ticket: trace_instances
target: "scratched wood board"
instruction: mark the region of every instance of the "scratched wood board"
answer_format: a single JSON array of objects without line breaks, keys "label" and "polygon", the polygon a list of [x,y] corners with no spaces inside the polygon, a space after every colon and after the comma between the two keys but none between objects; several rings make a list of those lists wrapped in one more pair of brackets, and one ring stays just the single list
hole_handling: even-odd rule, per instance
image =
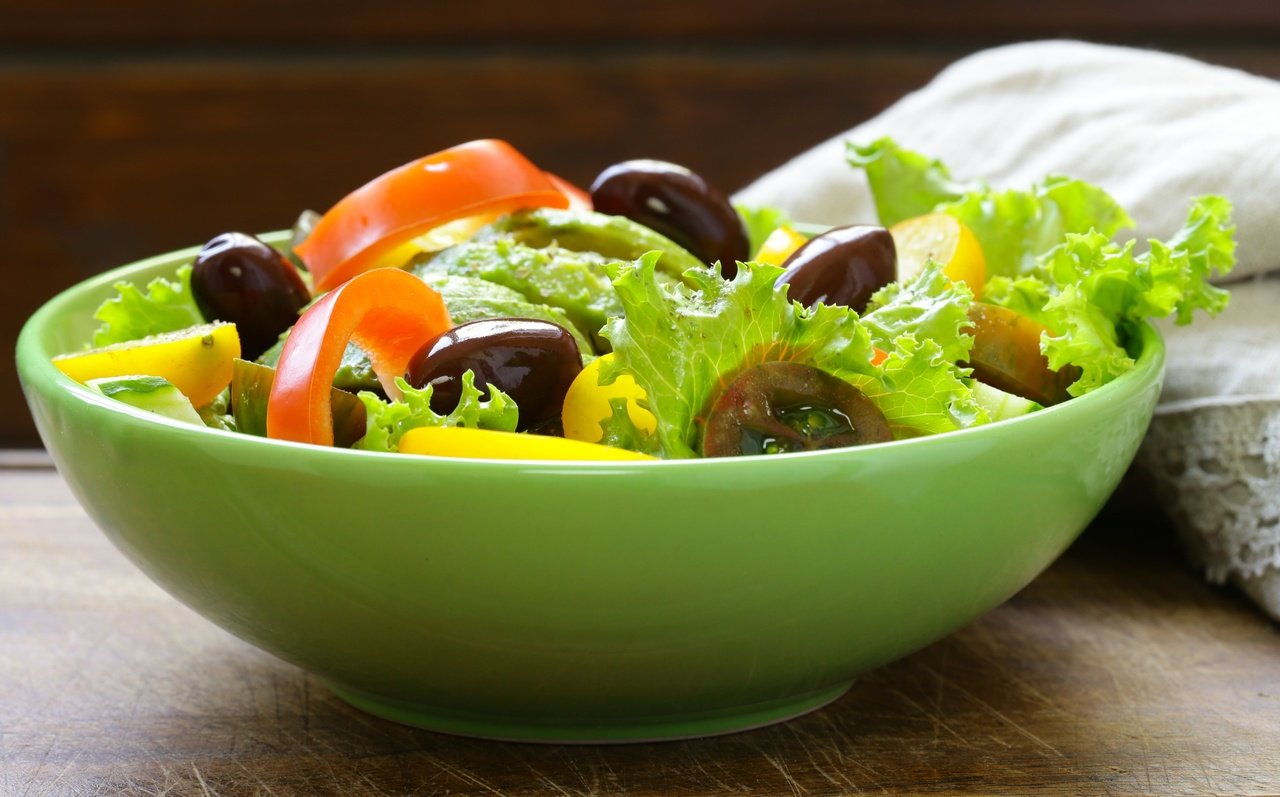
[{"label": "scratched wood board", "polygon": [[1204,586],[1171,547],[1167,529],[1141,511],[1110,509],[1057,564],[1010,602],[944,641],[860,679],[849,695],[823,710],[784,725],[710,740],[613,747],[533,746],[459,739],[393,724],[355,711],[332,697],[316,680],[216,629],[151,585],[90,523],[57,475],[26,456],[0,460],[0,795],[721,795],[830,795],[856,793],[1017,794],[1280,794],[1280,633],[1233,592]]}]

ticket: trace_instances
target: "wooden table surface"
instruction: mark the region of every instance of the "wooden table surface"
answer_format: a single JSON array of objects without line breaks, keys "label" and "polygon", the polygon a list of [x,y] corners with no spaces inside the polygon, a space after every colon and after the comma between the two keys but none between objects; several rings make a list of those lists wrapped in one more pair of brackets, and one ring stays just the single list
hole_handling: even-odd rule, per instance
[{"label": "wooden table surface", "polygon": [[1205,586],[1181,559],[1163,525],[1136,511],[1110,508],[1058,563],[1010,602],[945,640],[860,679],[849,694],[824,710],[780,726],[708,740],[615,747],[530,746],[454,738],[391,724],[346,707],[309,676],[212,627],[151,584],[95,530],[56,473],[32,457],[0,457],[0,795],[527,795],[826,795],[855,793],[1142,794],[1280,794],[1280,632],[1234,592]]}]

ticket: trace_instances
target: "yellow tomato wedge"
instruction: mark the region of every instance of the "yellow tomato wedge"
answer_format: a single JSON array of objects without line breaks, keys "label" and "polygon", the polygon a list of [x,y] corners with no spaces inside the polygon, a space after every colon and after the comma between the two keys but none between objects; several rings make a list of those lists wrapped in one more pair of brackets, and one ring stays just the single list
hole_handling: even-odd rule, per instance
[{"label": "yellow tomato wedge", "polygon": [[656,428],[656,418],[637,402],[647,399],[646,393],[630,375],[622,374],[611,384],[605,387],[599,384],[600,371],[604,364],[612,361],[614,354],[607,354],[596,359],[582,370],[570,385],[563,404],[562,421],[565,438],[590,443],[598,443],[604,435],[600,424],[611,417],[612,411],[609,402],[613,399],[626,399],[629,419],[639,430],[652,434]]},{"label": "yellow tomato wedge", "polygon": [[775,229],[765,240],[753,259],[757,262],[762,262],[780,266],[798,249],[810,240],[796,231],[788,225],[782,225]]},{"label": "yellow tomato wedge", "polygon": [[53,357],[53,364],[70,378],[83,383],[91,379],[132,375],[146,375],[164,378],[185,395],[195,407],[201,407],[213,400],[231,381],[234,360],[241,355],[240,343],[236,327],[227,323],[215,323],[195,326],[185,329],[79,353]]},{"label": "yellow tomato wedge", "polygon": [[455,427],[422,427],[405,432],[398,447],[400,453],[462,458],[562,461],[589,461],[600,460],[623,461],[651,460],[656,458],[647,455],[619,448],[549,436]]},{"label": "yellow tomato wedge", "polygon": [[933,213],[903,221],[889,228],[897,250],[898,282],[905,282],[918,275],[930,259],[942,265],[944,274],[953,281],[964,281],[977,298],[986,282],[985,258],[978,240],[966,226],[946,213]]}]

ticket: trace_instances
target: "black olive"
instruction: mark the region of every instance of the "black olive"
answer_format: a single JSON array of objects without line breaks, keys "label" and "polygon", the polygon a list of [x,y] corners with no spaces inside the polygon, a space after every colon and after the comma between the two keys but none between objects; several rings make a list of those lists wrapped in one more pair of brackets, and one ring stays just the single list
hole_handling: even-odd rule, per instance
[{"label": "black olive", "polygon": [[748,368],[733,380],[715,401],[703,431],[702,452],[707,457],[771,454],[847,447],[887,441],[893,439],[886,418],[876,405],[853,385],[814,367],[791,362],[771,361]]},{"label": "black olive", "polygon": [[443,414],[455,410],[461,396],[462,377],[468,369],[474,373],[476,387],[484,393],[490,384],[509,395],[519,407],[519,431],[541,428],[559,418],[566,391],[582,368],[581,355],[572,334],[556,324],[535,319],[497,318],[468,322],[448,330],[424,344],[410,361],[406,380],[416,388],[433,385],[432,411]]},{"label": "black olive", "polygon": [[749,255],[749,242],[744,224],[723,193],[691,170],[675,164],[654,160],[633,160],[612,165],[599,174],[591,186],[593,208],[600,213],[627,217],[664,235],[682,246],[705,263],[720,263],[721,274],[728,279],[736,274],[738,261],[745,261]]},{"label": "black olive", "polygon": [[882,227],[856,225],[836,228],[814,238],[799,248],[782,264],[785,271],[777,280],[777,285],[789,285],[788,297],[808,307],[819,303],[848,306],[860,313],[864,311],[871,296],[878,290],[893,281],[896,275],[896,250],[892,235]]},{"label": "black olive", "polygon": [[211,239],[196,256],[191,281],[192,293],[198,307],[208,321],[218,320],[235,323],[240,339],[243,359],[253,360],[277,342],[279,336],[297,321],[299,311],[310,301],[309,291],[293,265],[274,249],[251,235],[231,231]]}]

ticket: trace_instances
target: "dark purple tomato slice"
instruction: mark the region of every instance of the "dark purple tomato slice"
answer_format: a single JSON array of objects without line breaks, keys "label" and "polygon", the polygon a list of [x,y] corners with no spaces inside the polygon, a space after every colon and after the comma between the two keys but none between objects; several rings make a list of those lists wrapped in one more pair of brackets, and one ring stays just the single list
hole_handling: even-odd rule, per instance
[{"label": "dark purple tomato slice", "polygon": [[892,440],[887,419],[874,403],[854,386],[817,368],[792,362],[772,361],[748,368],[732,381],[716,400],[708,417],[703,433],[702,452],[705,457],[718,457],[783,453],[849,447]]},{"label": "dark purple tomato slice", "polygon": [[498,318],[473,321],[452,328],[424,344],[410,361],[406,380],[415,387],[434,386],[430,404],[434,412],[444,414],[456,409],[461,396],[463,375],[469,370],[473,372],[475,386],[485,393],[490,384],[509,395],[519,407],[519,431],[552,428],[558,423],[566,391],[582,368],[581,355],[572,334],[554,323],[534,319]]},{"label": "dark purple tomato slice", "polygon": [[860,313],[864,311],[872,295],[896,278],[896,249],[892,236],[885,228],[866,225],[855,225],[833,229],[812,239],[795,251],[781,266],[786,270],[777,280],[777,286],[788,285],[788,297],[808,307],[819,304],[848,306]]},{"label": "dark purple tomato slice", "polygon": [[599,174],[591,186],[593,209],[601,213],[627,217],[668,237],[707,264],[719,262],[722,276],[728,279],[736,275],[738,261],[745,261],[749,255],[749,242],[744,224],[724,194],[700,176],[683,166],[656,160],[633,160],[612,165]]}]

